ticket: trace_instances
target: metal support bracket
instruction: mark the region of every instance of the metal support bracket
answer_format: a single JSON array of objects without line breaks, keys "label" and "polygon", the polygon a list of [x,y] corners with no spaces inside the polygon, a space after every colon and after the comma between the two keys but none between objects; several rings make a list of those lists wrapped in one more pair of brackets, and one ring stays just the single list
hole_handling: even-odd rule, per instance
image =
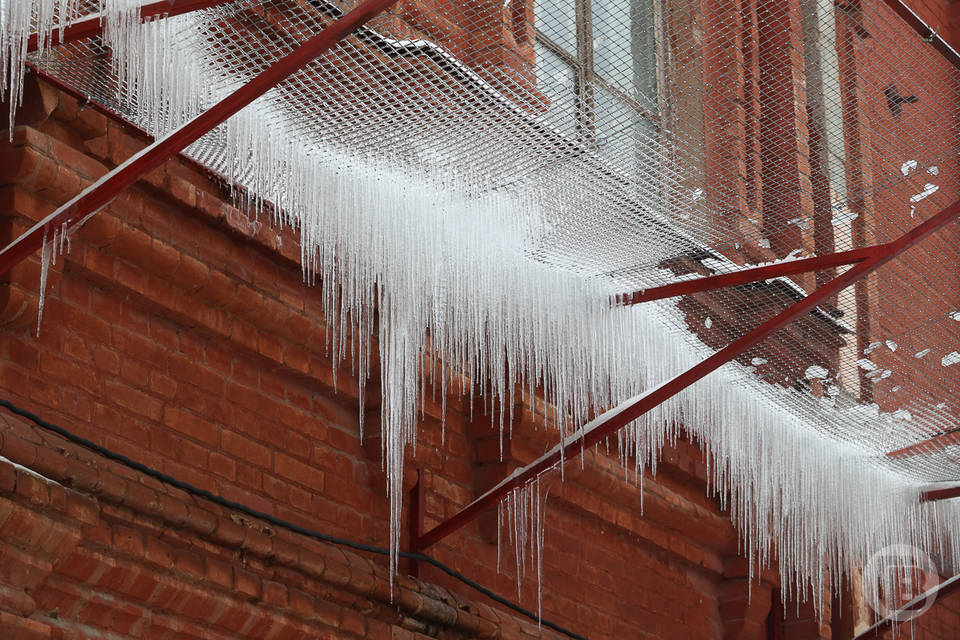
[{"label": "metal support bracket", "polygon": [[524,485],[542,473],[568,459],[575,458],[591,447],[677,394],[726,363],[735,359],[762,340],[775,333],[794,320],[806,314],[850,285],[866,276],[960,216],[960,200],[891,242],[870,248],[869,255],[838,276],[697,365],[659,386],[628,400],[591,421],[578,433],[569,437],[538,459],[515,472],[451,517],[424,534],[419,541],[419,548],[424,549],[436,543],[473,520],[486,510],[494,506],[511,490]]},{"label": "metal support bracket", "polygon": [[[409,552],[418,554],[422,549],[420,542],[425,529],[424,521],[425,507],[425,468],[419,467],[417,475],[417,481],[409,493],[408,529],[409,539]],[[421,563],[415,559],[410,559],[410,567],[409,574],[419,579],[421,570]]]},{"label": "metal support bracket", "polygon": [[[144,22],[160,17],[171,17],[224,4],[233,0],[159,0],[161,1],[145,4],[140,9],[140,19]],[[98,36],[102,34],[104,25],[102,14],[96,14],[87,18],[74,22],[63,28],[52,30],[47,46],[56,46],[87,38]],[[27,43],[27,52],[31,53],[37,51],[42,38],[40,34],[34,33],[29,36]]]},{"label": "metal support bracket", "polygon": [[48,232],[63,226],[72,227],[98,211],[147,173],[158,167],[272,88],[344,39],[372,19],[395,4],[399,0],[366,0],[353,10],[312,37],[293,51],[274,63],[246,84],[200,115],[165,137],[156,141],[113,170],[48,216],[39,222],[0,252],[0,275],[4,274],[28,256],[41,247]]}]

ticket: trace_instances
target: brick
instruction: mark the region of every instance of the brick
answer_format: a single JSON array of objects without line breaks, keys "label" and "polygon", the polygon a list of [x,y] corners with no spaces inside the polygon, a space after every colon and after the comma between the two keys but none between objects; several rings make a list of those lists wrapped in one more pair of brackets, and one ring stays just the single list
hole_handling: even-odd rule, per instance
[{"label": "brick", "polygon": [[230,564],[218,559],[208,556],[205,561],[206,569],[206,578],[213,583],[224,588],[232,588],[233,584],[233,570]]},{"label": "brick", "polygon": [[289,608],[298,615],[309,619],[313,619],[316,606],[316,600],[307,593],[298,589],[290,589],[288,594],[289,600]]},{"label": "brick", "polygon": [[174,553],[174,562],[177,570],[189,576],[196,578],[205,578],[204,558],[198,553],[185,550],[176,550]]},{"label": "brick", "polygon": [[225,453],[229,454],[239,460],[265,468],[271,468],[272,453],[267,447],[253,440],[224,429],[221,433],[220,449]]},{"label": "brick", "polygon": [[213,473],[224,477],[231,480],[236,479],[236,465],[233,460],[216,452],[211,452],[209,458],[209,468]]},{"label": "brick", "polygon": [[125,408],[151,420],[159,420],[164,413],[163,404],[160,400],[125,384],[108,380],[104,386],[104,397],[121,407]]},{"label": "brick", "polygon": [[145,561],[168,570],[173,567],[177,561],[173,548],[168,544],[154,537],[149,535],[145,537],[145,544],[143,552],[143,557]]},{"label": "brick", "polygon": [[234,569],[234,591],[252,600],[260,599],[260,579],[255,573],[236,567]]},{"label": "brick", "polygon": [[188,383],[210,393],[220,395],[223,390],[223,378],[215,371],[199,365],[197,360],[202,357],[202,353],[190,359],[174,355],[168,356],[167,369],[170,375],[182,383]]},{"label": "brick", "polygon": [[100,392],[100,382],[99,377],[95,372],[72,359],[56,353],[45,352],[40,355],[40,370],[56,379],[69,382],[80,387],[89,393],[95,394]]},{"label": "brick", "polygon": [[118,355],[113,351],[107,348],[100,346],[95,346],[92,353],[95,366],[102,371],[113,374],[117,374],[120,369],[120,361]]},{"label": "brick", "polygon": [[268,605],[279,608],[285,608],[288,603],[287,590],[286,586],[280,583],[269,580],[264,580],[262,584],[263,592],[263,601]]},{"label": "brick", "polygon": [[283,453],[277,452],[274,457],[274,471],[316,492],[322,492],[324,485],[324,475],[323,471],[289,456]]},{"label": "brick", "polygon": [[216,425],[191,414],[172,407],[166,407],[162,412],[164,424],[190,437],[210,445],[217,445],[220,437],[220,428]]},{"label": "brick", "polygon": [[167,360],[167,355],[162,346],[158,345],[146,337],[118,327],[113,331],[112,342],[115,349],[120,353],[144,362],[150,365],[157,370],[166,370]]},{"label": "brick", "polygon": [[144,537],[141,532],[129,527],[115,525],[113,528],[113,543],[115,548],[124,553],[140,557],[144,552]]},{"label": "brick", "polygon": [[367,627],[365,619],[358,612],[348,609],[341,609],[341,615],[340,626],[341,630],[360,636],[365,636],[367,632]]},{"label": "brick", "polygon": [[262,490],[263,482],[263,473],[257,468],[244,463],[237,463],[236,468],[236,480],[239,485],[258,491]]}]

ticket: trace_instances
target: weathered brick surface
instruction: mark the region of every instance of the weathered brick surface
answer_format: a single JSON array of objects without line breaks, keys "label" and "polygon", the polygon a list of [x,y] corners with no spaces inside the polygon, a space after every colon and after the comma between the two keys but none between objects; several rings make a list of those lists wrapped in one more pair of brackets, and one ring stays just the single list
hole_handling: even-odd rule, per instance
[{"label": "weathered brick surface", "polygon": [[[27,261],[10,279],[29,303],[26,321],[6,323],[0,337],[4,394],[10,400],[112,450],[226,498],[325,533],[385,545],[387,511],[378,447],[360,444],[357,382],[346,367],[338,373],[338,393],[322,336],[324,324],[317,292],[301,284],[295,236],[285,232],[280,255],[262,227],[247,225],[211,180],[182,162],[172,164],[125,194],[76,235],[71,252],[53,268],[39,337],[31,335],[36,319],[37,258]],[[45,526],[49,505],[16,506],[3,534],[24,561],[46,567],[31,584],[14,578],[2,582],[24,594],[1,601],[34,603],[29,613],[11,604],[0,610],[32,617],[48,633],[109,631],[135,635],[180,634],[184,637],[317,637],[377,637],[446,628],[457,637],[524,637],[539,633],[531,622],[487,605],[448,576],[427,567],[423,582],[402,579],[392,605],[382,557],[364,557],[230,514],[4,415],[0,454],[62,483],[59,522]],[[646,517],[639,515],[640,489],[622,483],[616,466],[597,454],[550,498],[544,573],[544,616],[595,637],[661,636],[718,636],[723,626],[717,592],[724,556],[737,553],[732,527],[704,492],[705,467],[698,451],[682,444],[662,475],[644,486]],[[26,106],[6,152],[19,160],[0,168],[0,193],[10,204],[12,237],[143,143],[136,133],[106,118],[95,145],[75,125],[71,98],[39,83],[31,88],[57,106],[46,119]],[[425,467],[427,526],[455,513],[476,494],[483,466],[500,460],[489,446],[498,439],[486,417],[470,420],[469,404],[451,399],[445,438],[440,438],[439,403],[430,402],[413,468]],[[503,573],[496,573],[496,539],[471,526],[432,550],[438,558],[502,594],[515,593],[511,551],[504,549]],[[507,465],[534,458],[550,438],[533,428],[536,413],[522,410]],[[521,602],[536,607],[534,580],[523,581]],[[377,388],[366,389],[368,417],[377,415]],[[369,441],[377,443],[377,419],[367,419]],[[66,129],[77,138],[60,139]]]},{"label": "weathered brick surface", "polygon": [[[371,544],[386,545],[388,509],[380,465],[376,383],[367,383],[365,407],[358,407],[358,382],[345,365],[334,375],[324,340],[325,324],[317,292],[301,284],[297,236],[252,222],[231,204],[218,182],[189,163],[177,159],[128,190],[76,235],[72,250],[51,271],[41,331],[35,336],[39,263],[35,256],[16,268],[0,285],[0,389],[5,397],[74,433],[191,484],[300,525]],[[148,478],[2,413],[0,417],[0,455],[47,476],[43,481],[0,459],[0,627],[10,638],[101,637],[103,633],[162,638],[366,638],[555,637],[427,566],[421,580],[400,576],[392,603],[383,559],[324,544],[227,510]],[[738,559],[735,531],[706,488],[706,464],[697,448],[683,440],[667,451],[661,473],[639,487],[622,481],[622,469],[607,457],[592,452],[549,490],[544,560],[543,616],[593,638],[762,638],[778,579],[766,574],[751,587]],[[7,242],[147,142],[141,135],[46,84],[32,80],[12,143],[0,138],[0,241]],[[448,517],[507,472],[541,453],[552,438],[533,427],[550,407],[522,405],[501,461],[499,437],[477,403],[451,397],[442,438],[439,401],[429,400],[412,469],[424,468],[426,526]],[[761,52],[778,44],[758,42],[756,6],[746,0],[727,1],[742,30],[733,41],[705,43],[714,56],[700,80],[709,85],[721,67],[737,66],[738,81],[709,94],[704,115],[716,138],[707,139],[707,166],[745,167],[742,175],[711,175],[708,187],[732,204],[717,224],[735,227],[762,204],[761,148],[754,126],[761,99]],[[517,594],[512,552],[505,547],[499,573],[495,533],[489,517],[457,533],[431,550],[437,558],[506,597]],[[483,53],[522,77],[524,54],[507,56],[497,47],[528,47],[529,16],[506,13],[503,41]],[[457,25],[414,13],[419,3],[403,4],[406,19],[468,51],[468,39],[491,35],[457,33]],[[951,599],[926,616],[925,638],[949,638],[958,617]],[[829,637],[829,630],[799,614],[784,623],[796,637]],[[793,173],[804,173],[808,143],[802,126],[791,127]],[[520,603],[536,608],[536,584],[529,578],[521,583]],[[791,19],[771,3],[764,19]],[[358,439],[360,411],[366,412],[367,441]],[[944,26],[953,4],[938,4]],[[802,94],[790,102],[802,120]],[[754,246],[750,259],[773,256]]]}]

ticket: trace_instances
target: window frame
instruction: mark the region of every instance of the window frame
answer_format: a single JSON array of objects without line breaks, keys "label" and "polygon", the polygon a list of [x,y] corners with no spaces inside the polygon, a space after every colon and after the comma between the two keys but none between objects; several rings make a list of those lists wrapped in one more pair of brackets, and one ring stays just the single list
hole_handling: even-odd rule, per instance
[{"label": "window frame", "polygon": [[665,67],[666,59],[663,43],[661,0],[645,0],[651,3],[653,11],[655,46],[656,101],[658,106],[657,112],[653,112],[614,83],[597,73],[594,62],[593,47],[594,38],[592,0],[573,0],[575,8],[576,54],[572,53],[557,43],[534,24],[534,40],[568,65],[573,73],[577,126],[582,141],[592,147],[597,147],[595,88],[599,88],[629,107],[640,116],[660,128],[665,119]]}]

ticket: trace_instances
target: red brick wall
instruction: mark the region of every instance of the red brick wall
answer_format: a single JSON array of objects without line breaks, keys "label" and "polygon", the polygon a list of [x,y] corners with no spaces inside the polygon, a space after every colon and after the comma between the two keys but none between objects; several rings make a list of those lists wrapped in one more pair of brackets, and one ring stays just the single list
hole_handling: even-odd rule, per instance
[{"label": "red brick wall", "polygon": [[[150,175],[87,224],[52,270],[39,335],[35,335],[39,262],[36,256],[16,268],[1,289],[0,384],[3,397],[87,439],[206,490],[307,527],[368,543],[386,545],[387,509],[377,441],[377,388],[367,388],[367,441],[360,445],[357,380],[342,369],[335,394],[317,294],[300,283],[296,237],[254,224],[227,203],[216,182],[179,160]],[[425,569],[422,582],[401,578],[396,605],[390,605],[381,556],[363,557],[258,523],[147,479],[4,414],[0,454],[61,483],[42,482],[0,461],[6,482],[0,494],[0,521],[6,570],[0,573],[0,623],[40,637],[91,637],[107,629],[156,637],[295,637],[324,629],[334,637],[406,637],[407,631],[481,638],[497,629],[507,638],[536,628],[482,604],[482,598],[435,569]],[[594,454],[549,494],[544,565],[544,616],[592,637],[721,637],[725,628],[743,628],[759,639],[766,611],[747,606],[745,574],[727,566],[736,556],[735,532],[714,501],[705,495],[705,467],[696,448],[684,445],[670,454],[661,474],[643,485],[644,516],[639,511],[641,490],[622,481],[618,465]],[[0,146],[1,239],[6,242],[145,143],[138,134],[33,78],[11,142]],[[453,401],[441,444],[438,406],[429,405],[412,469],[425,468],[427,527],[452,514],[508,468],[538,456],[551,437],[533,428],[534,416],[525,408],[501,464],[488,416]],[[511,552],[505,548],[502,574],[497,574],[495,539],[488,520],[459,532],[431,550],[439,559],[508,597],[516,591]],[[520,601],[535,609],[535,580],[524,581]]]},{"label": "red brick wall", "polygon": [[[181,160],[153,173],[87,224],[52,270],[41,330],[35,337],[39,261],[34,256],[0,283],[0,391],[5,398],[84,437],[189,483],[304,526],[371,544],[386,545],[387,505],[379,462],[377,386],[369,382],[362,408],[349,367],[338,372],[336,393],[317,294],[301,284],[296,236],[252,223],[231,205],[217,182]],[[360,637],[523,637],[539,633],[535,626],[499,609],[436,569],[426,568],[420,581],[402,576],[392,605],[382,557],[356,554],[250,520],[141,476],[2,413],[0,455],[54,479],[48,483],[0,460],[0,628],[27,637],[97,637],[100,632],[177,638]],[[748,592],[747,576],[730,523],[706,491],[703,457],[688,442],[668,451],[660,475],[645,480],[642,490],[622,481],[621,469],[605,456],[591,454],[548,494],[543,615],[591,638],[763,638],[777,577],[768,574]],[[5,243],[145,144],[142,136],[34,78],[11,143],[0,143],[0,241]],[[472,421],[469,403],[452,400],[442,440],[439,405],[429,403],[408,485],[423,467],[427,527],[448,517],[514,467],[538,456],[551,437],[535,429],[535,411],[523,406],[501,463],[497,436],[478,404]],[[496,538],[488,516],[430,550],[437,558],[508,598],[516,594],[511,551],[504,550],[503,573],[496,573]],[[715,121],[734,117],[733,138],[708,140],[708,147],[762,171],[748,113],[740,89],[704,106],[707,129],[720,131]],[[743,81],[757,90],[756,14],[750,2],[729,2],[731,10],[749,9],[732,58],[744,62]],[[722,224],[734,227],[763,202],[746,177],[713,175],[711,188],[740,192]],[[829,631],[789,605],[778,637],[829,637]],[[535,582],[522,584],[521,604],[536,608]],[[357,427],[363,410],[369,438],[361,445]],[[945,606],[928,615],[950,617]],[[798,155],[807,143],[796,136]]]}]

